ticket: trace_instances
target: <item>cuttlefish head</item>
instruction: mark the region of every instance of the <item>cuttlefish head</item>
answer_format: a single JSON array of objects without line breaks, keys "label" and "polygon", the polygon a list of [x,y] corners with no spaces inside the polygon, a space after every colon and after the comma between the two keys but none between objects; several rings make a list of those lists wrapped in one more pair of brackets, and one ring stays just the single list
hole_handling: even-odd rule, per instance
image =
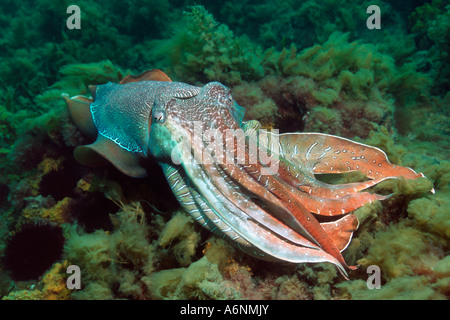
[{"label": "cuttlefish head", "polygon": [[164,103],[155,105],[152,111],[152,123],[150,131],[149,144],[149,150],[152,156],[161,161],[170,161],[179,164],[184,162],[188,162],[189,152],[196,143],[198,147],[202,142],[204,131],[213,132],[215,131],[222,132],[227,129],[235,129],[240,127],[244,113],[244,109],[237,104],[232,97],[230,89],[218,82],[211,82],[201,88],[197,89],[183,97],[173,97],[161,99]]}]

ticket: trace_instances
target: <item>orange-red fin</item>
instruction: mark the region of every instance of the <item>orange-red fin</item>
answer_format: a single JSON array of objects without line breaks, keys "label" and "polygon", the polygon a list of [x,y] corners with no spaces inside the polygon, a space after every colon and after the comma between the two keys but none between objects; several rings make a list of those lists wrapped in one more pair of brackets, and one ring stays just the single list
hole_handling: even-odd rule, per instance
[{"label": "orange-red fin", "polygon": [[172,80],[162,71],[158,69],[152,69],[150,70],[144,71],[144,72],[138,75],[129,75],[122,79],[119,84],[124,84],[133,82],[146,81],[164,81],[171,82]]}]

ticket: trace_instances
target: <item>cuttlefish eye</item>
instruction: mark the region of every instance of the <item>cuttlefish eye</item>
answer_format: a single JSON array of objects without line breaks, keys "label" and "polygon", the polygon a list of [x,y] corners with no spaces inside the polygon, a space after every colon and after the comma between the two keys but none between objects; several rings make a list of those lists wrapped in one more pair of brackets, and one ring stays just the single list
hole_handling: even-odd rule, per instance
[{"label": "cuttlefish eye", "polygon": [[227,91],[221,100],[226,104],[232,103],[233,102],[233,98],[230,90]]},{"label": "cuttlefish eye", "polygon": [[158,123],[163,123],[165,120],[165,112],[162,110],[155,110],[153,113],[153,120]]}]

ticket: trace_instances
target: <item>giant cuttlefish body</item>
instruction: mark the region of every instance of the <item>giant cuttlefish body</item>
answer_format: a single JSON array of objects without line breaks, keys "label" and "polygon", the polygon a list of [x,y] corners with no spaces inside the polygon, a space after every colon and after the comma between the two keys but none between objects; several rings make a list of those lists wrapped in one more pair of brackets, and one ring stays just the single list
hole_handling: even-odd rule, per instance
[{"label": "giant cuttlefish body", "polygon": [[[384,200],[385,196],[362,191],[386,179],[401,177],[413,179],[424,176],[408,168],[390,164],[383,150],[335,136],[317,133],[290,133],[282,134],[261,130],[258,121],[242,122],[244,111],[234,100],[228,88],[217,82],[211,82],[202,87],[173,82],[160,70],[150,70],[138,76],[128,76],[118,84],[111,83],[91,87],[92,98],[62,95],[68,106],[70,116],[81,132],[96,141],[92,144],[75,148],[74,155],[79,162],[86,165],[100,165],[107,160],[124,173],[133,177],[144,177],[147,173],[141,163],[149,156],[154,157],[161,166],[173,192],[184,209],[202,226],[219,235],[231,239],[234,244],[248,254],[266,260],[299,263],[329,262],[335,264],[346,278],[347,270],[356,268],[347,265],[341,253],[348,245],[359,223],[356,217],[350,212],[374,200]],[[369,181],[331,186],[314,178],[316,174],[341,173],[356,170],[368,176]],[[327,222],[319,222],[317,216],[328,216]]]}]

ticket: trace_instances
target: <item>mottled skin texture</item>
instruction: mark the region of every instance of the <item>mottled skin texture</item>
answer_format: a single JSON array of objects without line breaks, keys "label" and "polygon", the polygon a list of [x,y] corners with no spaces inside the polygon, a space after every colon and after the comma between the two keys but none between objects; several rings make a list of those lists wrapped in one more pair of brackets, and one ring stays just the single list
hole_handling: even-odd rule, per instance
[{"label": "mottled skin texture", "polygon": [[[117,84],[108,84],[91,88],[93,99],[78,96],[71,98],[64,96],[72,119],[81,131],[97,141],[90,145],[77,147],[75,154],[76,159],[85,165],[101,165],[104,157],[126,174],[136,177],[147,175],[141,164],[149,155],[159,162],[176,197],[185,210],[204,227],[221,236],[228,238],[246,253],[262,259],[296,263],[327,262],[334,263],[346,278],[348,269],[355,269],[346,264],[340,252],[346,248],[359,224],[357,218],[350,212],[369,202],[386,199],[385,196],[364,192],[368,188],[384,180],[401,176],[408,179],[423,177],[411,169],[390,164],[383,152],[379,149],[334,136],[317,133],[291,133],[279,135],[272,132],[260,131],[259,122],[251,121],[242,124],[243,109],[236,104],[229,89],[217,82],[209,83],[202,88],[173,82],[160,70],[150,70],[138,76],[129,76]],[[348,172],[358,170],[367,175],[369,181],[342,185],[330,185],[316,179],[315,174]],[[263,151],[267,154],[270,165],[277,164],[277,170],[271,174],[262,174],[269,167],[269,162],[263,162],[258,156]],[[251,136],[242,141],[226,136],[228,132],[239,132]],[[335,217],[331,222],[321,223],[314,214]],[[238,154],[244,140],[245,154]],[[249,147],[253,141],[256,148]]]}]

